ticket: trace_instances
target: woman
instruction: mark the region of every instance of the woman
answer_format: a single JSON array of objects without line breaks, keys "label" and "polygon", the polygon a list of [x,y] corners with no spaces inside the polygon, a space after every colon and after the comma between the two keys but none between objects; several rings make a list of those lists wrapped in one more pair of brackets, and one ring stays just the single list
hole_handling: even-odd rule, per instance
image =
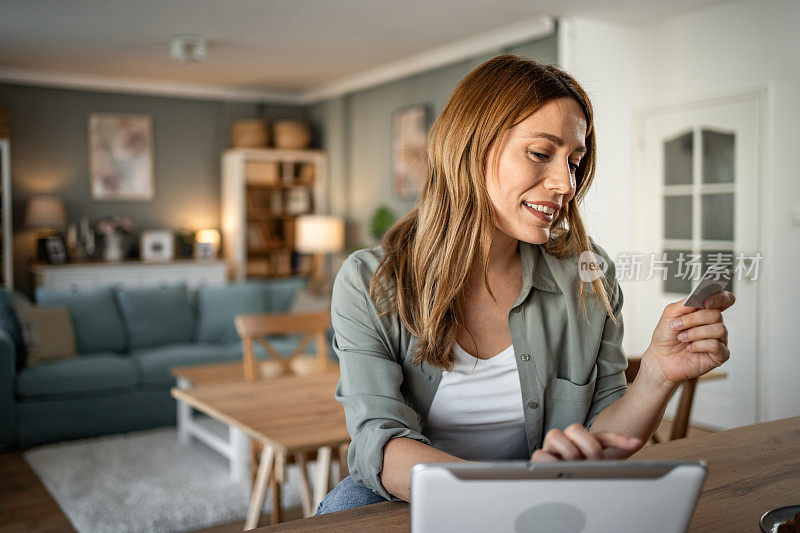
[{"label": "woman", "polygon": [[[319,504],[317,515],[387,500],[410,500],[410,469],[419,462],[514,459],[537,461],[626,458],[639,449],[658,427],[671,394],[681,381],[707,373],[728,359],[727,334],[720,312],[733,304],[734,296],[726,291],[707,299],[704,309],[684,308],[679,301],[665,307],[631,388],[626,387],[621,311],[623,299],[609,256],[587,236],[578,208],[594,177],[596,142],[591,104],[580,84],[560,69],[506,54],[483,63],[461,81],[431,130],[427,179],[417,206],[389,230],[378,248],[358,251],[349,257],[336,278],[331,305],[334,345],[342,371],[335,398],[343,404],[352,441],[348,453],[349,475]],[[611,267],[594,280],[579,274],[579,260],[601,257]]]}]

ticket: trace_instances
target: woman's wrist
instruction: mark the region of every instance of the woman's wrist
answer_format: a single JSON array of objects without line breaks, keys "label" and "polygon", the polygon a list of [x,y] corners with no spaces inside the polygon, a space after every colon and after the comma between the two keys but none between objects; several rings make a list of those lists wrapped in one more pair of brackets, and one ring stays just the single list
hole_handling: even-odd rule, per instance
[{"label": "woman's wrist", "polygon": [[640,367],[635,380],[638,386],[653,392],[671,395],[679,384],[672,382],[666,378],[653,357],[649,357],[649,347],[641,359]]}]

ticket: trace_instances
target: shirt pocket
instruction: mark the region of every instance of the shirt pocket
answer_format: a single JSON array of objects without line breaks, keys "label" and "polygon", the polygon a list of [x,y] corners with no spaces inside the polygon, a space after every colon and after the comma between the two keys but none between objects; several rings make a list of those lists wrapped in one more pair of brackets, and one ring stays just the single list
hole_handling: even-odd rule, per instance
[{"label": "shirt pocket", "polygon": [[575,383],[567,379],[555,377],[551,379],[545,398],[546,415],[545,426],[545,432],[554,428],[562,430],[574,423],[584,424],[590,408],[597,380],[597,365],[595,364],[587,382],[583,384]]}]

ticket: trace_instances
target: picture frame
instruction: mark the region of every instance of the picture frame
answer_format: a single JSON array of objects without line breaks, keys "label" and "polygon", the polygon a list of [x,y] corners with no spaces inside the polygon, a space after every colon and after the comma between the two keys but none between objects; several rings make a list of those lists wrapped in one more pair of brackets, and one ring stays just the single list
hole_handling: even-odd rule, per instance
[{"label": "picture frame", "polygon": [[42,237],[38,240],[39,254],[48,264],[63,264],[68,262],[69,258],[63,236],[59,234]]},{"label": "picture frame", "polygon": [[155,231],[144,231],[141,236],[140,248],[141,260],[151,262],[164,262],[171,261],[174,257],[174,236],[172,231],[166,230],[159,230]]},{"label": "picture frame", "polygon": [[427,135],[432,119],[432,106],[428,104],[416,104],[395,110],[392,114],[391,155],[391,165],[392,187],[395,196],[400,199],[416,199],[421,191],[425,182],[427,169]]},{"label": "picture frame", "polygon": [[150,201],[154,198],[153,160],[153,134],[152,117],[148,115],[108,113],[90,113],[88,121],[88,136],[91,197],[96,200],[129,201],[133,200]]}]

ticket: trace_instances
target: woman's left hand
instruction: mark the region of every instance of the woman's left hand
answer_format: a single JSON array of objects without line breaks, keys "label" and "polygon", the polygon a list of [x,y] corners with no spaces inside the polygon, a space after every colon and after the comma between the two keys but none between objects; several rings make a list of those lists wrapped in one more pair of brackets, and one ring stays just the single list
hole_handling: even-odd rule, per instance
[{"label": "woman's left hand", "polygon": [[731,292],[723,291],[712,296],[705,300],[703,309],[682,306],[684,300],[667,305],[655,329],[650,345],[642,359],[642,363],[662,378],[665,385],[674,386],[685,380],[696,378],[722,365],[730,356],[727,327],[723,324],[722,311],[733,305],[735,298]]}]

